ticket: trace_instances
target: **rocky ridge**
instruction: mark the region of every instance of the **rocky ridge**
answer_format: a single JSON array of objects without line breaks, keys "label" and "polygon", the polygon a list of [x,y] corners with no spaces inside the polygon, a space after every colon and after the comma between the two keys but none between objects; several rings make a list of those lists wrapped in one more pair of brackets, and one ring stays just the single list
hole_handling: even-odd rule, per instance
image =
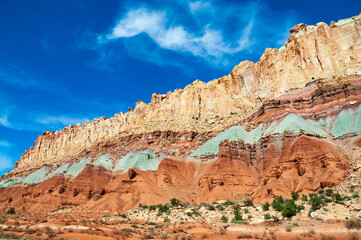
[{"label": "rocky ridge", "polygon": [[361,74],[361,15],[328,24],[320,23],[313,26],[302,24],[297,25],[290,30],[291,34],[284,47],[277,49],[266,49],[259,62],[244,61],[234,68],[229,75],[206,83],[197,80],[183,89],[165,94],[153,94],[151,102],[147,104],[139,100],[133,112],[130,110],[126,113],[120,113],[109,119],[103,117],[82,125],[69,126],[60,131],[54,132],[46,132],[36,140],[34,146],[24,153],[12,174],[19,174],[39,168],[45,164],[54,165],[73,158],[88,149],[93,148],[98,144],[123,137],[157,131],[193,132],[200,133],[209,132],[209,130],[220,131],[248,116],[256,112],[262,103],[275,98],[292,89],[302,87],[315,79],[355,75]]}]

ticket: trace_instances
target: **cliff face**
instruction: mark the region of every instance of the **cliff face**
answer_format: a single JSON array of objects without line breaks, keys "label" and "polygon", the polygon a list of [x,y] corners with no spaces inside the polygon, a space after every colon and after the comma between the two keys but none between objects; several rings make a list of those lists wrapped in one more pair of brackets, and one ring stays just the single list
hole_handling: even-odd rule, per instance
[{"label": "cliff face", "polygon": [[285,46],[279,49],[267,49],[258,63],[247,61],[242,62],[227,76],[205,83],[198,80],[182,89],[176,90],[165,95],[153,94],[151,102],[146,104],[141,101],[137,103],[135,109],[126,113],[120,113],[109,119],[103,117],[82,125],[69,126],[60,131],[54,132],[46,132],[36,140],[34,146],[25,152],[17,164],[14,173],[21,172],[27,169],[39,168],[45,164],[54,164],[71,158],[100,143],[129,135],[155,131],[192,131],[198,133],[207,132],[211,130],[220,131],[244,117],[253,113],[261,106],[262,102],[276,97],[293,88],[299,88],[316,79],[347,75],[361,74],[361,15],[352,18],[341,20],[336,23],[332,22],[329,27],[326,23],[319,23],[314,26],[307,26],[301,23],[290,30],[291,34]]}]

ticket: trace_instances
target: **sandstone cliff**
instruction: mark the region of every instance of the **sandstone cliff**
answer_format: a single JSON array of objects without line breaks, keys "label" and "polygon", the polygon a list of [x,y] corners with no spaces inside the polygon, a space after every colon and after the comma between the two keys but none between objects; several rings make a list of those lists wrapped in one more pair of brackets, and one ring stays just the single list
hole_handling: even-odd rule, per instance
[{"label": "sandstone cliff", "polygon": [[222,130],[227,126],[238,121],[247,114],[255,113],[262,102],[276,97],[291,89],[301,87],[315,79],[326,78],[337,76],[361,74],[361,15],[336,22],[331,22],[330,26],[324,23],[319,23],[313,26],[302,24],[297,25],[290,30],[291,34],[284,47],[277,49],[266,49],[259,62],[255,63],[248,61],[241,62],[229,75],[206,83],[197,80],[184,88],[164,95],[154,93],[151,101],[148,105],[141,101],[137,103],[135,109],[126,113],[120,113],[109,119],[103,117],[82,125],[69,126],[60,131],[54,132],[46,132],[36,140],[34,146],[24,153],[21,159],[16,165],[15,173],[34,168],[39,168],[45,164],[52,164],[72,158],[85,149],[89,149],[99,143],[125,136],[158,130],[163,131],[193,131],[198,133],[213,130]]}]

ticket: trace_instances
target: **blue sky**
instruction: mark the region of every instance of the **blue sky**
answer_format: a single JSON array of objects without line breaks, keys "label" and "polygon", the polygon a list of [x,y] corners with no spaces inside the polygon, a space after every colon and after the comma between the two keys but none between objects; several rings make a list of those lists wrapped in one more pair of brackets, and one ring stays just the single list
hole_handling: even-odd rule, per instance
[{"label": "blue sky", "polygon": [[235,65],[244,60],[258,61],[266,47],[280,48],[289,36],[289,29],[298,23],[314,24],[321,21],[328,24],[332,21],[357,15],[361,9],[361,1],[272,1],[202,1],[142,1],[48,0],[14,0],[0,1],[0,174],[7,172],[21,156],[24,151],[32,146],[37,137],[47,130],[58,130],[64,127],[103,116],[110,117],[121,111],[127,111],[128,107],[134,108],[135,102],[141,100],[149,102],[153,92],[162,93],[179,88],[183,88],[196,79],[207,81],[220,77],[229,73]]}]

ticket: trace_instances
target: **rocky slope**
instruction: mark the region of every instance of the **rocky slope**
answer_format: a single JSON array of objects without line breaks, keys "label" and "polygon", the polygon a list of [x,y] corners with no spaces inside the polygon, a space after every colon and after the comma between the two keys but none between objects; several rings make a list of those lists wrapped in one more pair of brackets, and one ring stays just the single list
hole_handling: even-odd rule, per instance
[{"label": "rocky slope", "polygon": [[258,63],[243,62],[236,66],[230,75],[205,83],[198,80],[184,89],[165,95],[154,94],[151,103],[138,102],[134,111],[118,114],[109,119],[101,118],[82,125],[70,126],[59,132],[46,132],[37,139],[33,148],[24,153],[14,170],[5,175],[0,183],[0,212],[14,206],[17,211],[38,212],[48,212],[63,208],[72,207],[76,211],[114,212],[133,208],[140,203],[149,205],[168,202],[175,197],[185,202],[194,203],[209,202],[222,199],[239,199],[250,197],[259,202],[268,201],[278,195],[289,197],[291,191],[307,193],[334,186],[360,175],[361,135],[361,15],[328,25],[321,23],[311,26],[300,24],[291,29],[291,35],[285,47],[278,49],[267,49]]}]

